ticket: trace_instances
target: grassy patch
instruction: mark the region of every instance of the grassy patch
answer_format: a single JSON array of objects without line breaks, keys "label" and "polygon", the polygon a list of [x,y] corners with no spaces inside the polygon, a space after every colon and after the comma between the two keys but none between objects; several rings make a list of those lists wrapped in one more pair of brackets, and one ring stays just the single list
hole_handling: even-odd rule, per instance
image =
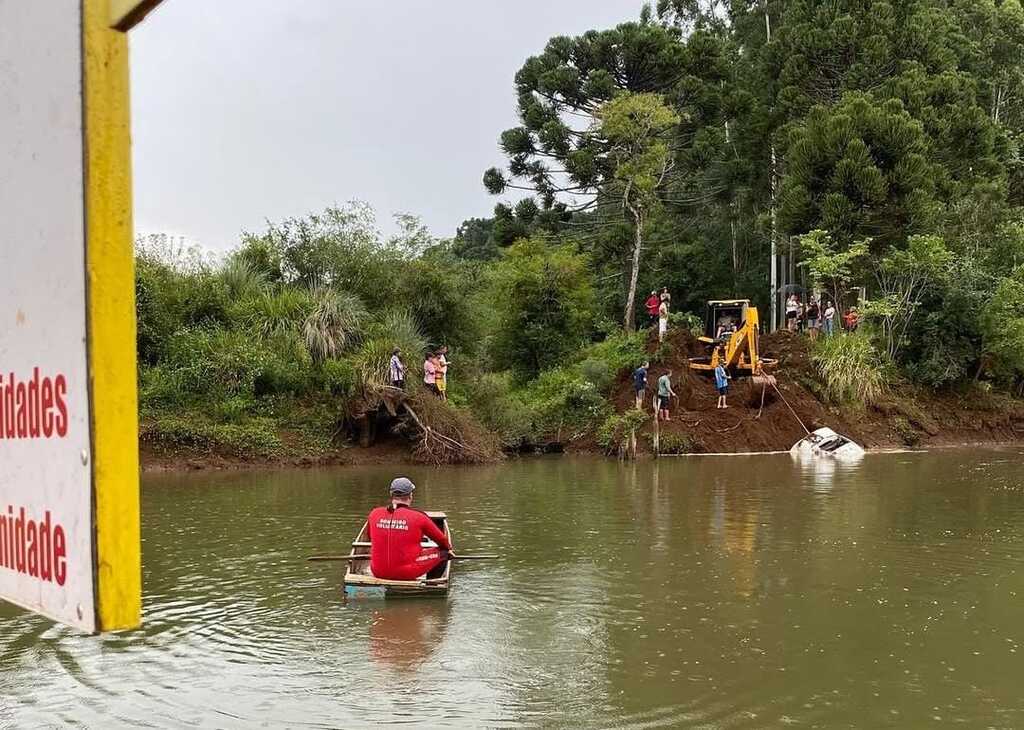
[{"label": "grassy patch", "polygon": [[240,423],[213,423],[198,416],[186,415],[163,415],[143,422],[140,437],[143,442],[167,451],[185,451],[222,454],[240,457],[268,457],[280,455],[284,449],[273,420],[265,418],[250,418]]}]

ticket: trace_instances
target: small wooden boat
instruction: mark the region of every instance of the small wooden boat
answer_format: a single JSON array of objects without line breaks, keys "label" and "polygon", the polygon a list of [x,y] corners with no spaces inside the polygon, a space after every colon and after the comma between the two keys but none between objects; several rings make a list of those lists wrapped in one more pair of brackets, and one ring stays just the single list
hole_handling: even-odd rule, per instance
[{"label": "small wooden boat", "polygon": [[[344,589],[346,598],[444,597],[448,593],[451,574],[451,561],[447,561],[416,580],[410,581],[387,580],[373,576],[370,567],[370,545],[368,527],[365,522],[356,539],[352,544],[351,555],[366,555],[365,559],[350,560],[344,578]],[[425,512],[443,532],[451,545],[452,537],[445,512],[429,511]],[[422,547],[436,547],[435,542],[425,538]]]}]

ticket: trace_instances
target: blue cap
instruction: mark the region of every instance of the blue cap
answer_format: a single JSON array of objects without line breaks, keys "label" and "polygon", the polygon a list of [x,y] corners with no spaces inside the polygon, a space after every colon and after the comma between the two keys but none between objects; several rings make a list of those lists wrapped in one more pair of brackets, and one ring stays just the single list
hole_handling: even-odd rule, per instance
[{"label": "blue cap", "polygon": [[411,495],[416,488],[412,481],[405,477],[398,477],[391,482],[390,489],[390,493],[394,495]]}]

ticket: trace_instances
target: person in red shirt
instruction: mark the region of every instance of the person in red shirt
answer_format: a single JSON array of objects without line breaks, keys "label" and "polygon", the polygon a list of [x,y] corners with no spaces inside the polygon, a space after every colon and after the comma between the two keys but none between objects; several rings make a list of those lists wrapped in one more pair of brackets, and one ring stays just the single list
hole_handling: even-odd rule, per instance
[{"label": "person in red shirt", "polygon": [[[371,571],[375,577],[390,580],[415,580],[449,559],[453,554],[447,537],[426,514],[411,507],[414,484],[404,476],[392,481],[390,488],[391,503],[387,506],[374,508],[367,518],[370,541]],[[425,536],[434,541],[438,547],[421,547],[421,540]]]},{"label": "person in red shirt", "polygon": [[646,308],[650,318],[652,326],[658,323],[659,316],[660,300],[657,291],[652,291],[645,303]]}]

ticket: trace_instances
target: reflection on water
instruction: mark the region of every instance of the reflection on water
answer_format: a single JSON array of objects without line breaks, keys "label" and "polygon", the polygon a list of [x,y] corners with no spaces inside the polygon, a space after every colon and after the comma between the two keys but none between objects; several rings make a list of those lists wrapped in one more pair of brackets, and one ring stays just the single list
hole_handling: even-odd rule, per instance
[{"label": "reflection on water", "polygon": [[342,551],[394,474],[383,468],[270,473],[146,477],[143,495],[145,627],[135,633],[87,637],[0,606],[0,727],[52,725],[186,727],[357,727],[392,721],[426,726],[757,727],[788,725],[919,726],[942,721],[1001,727],[1024,726],[1024,697],[1020,694],[1024,539],[1024,463],[1015,451],[871,455],[859,464],[792,461],[788,455],[665,460],[635,464],[565,458],[529,460],[465,470],[412,469],[419,505],[449,511],[458,550],[502,553],[500,562],[457,564],[450,599],[343,603],[340,564],[304,562],[304,555]]},{"label": "reflection on water", "polygon": [[383,666],[398,670],[411,670],[423,664],[438,648],[444,637],[448,622],[449,606],[447,600],[434,598],[434,600],[374,601],[367,608],[373,612],[369,630],[369,654]]}]

